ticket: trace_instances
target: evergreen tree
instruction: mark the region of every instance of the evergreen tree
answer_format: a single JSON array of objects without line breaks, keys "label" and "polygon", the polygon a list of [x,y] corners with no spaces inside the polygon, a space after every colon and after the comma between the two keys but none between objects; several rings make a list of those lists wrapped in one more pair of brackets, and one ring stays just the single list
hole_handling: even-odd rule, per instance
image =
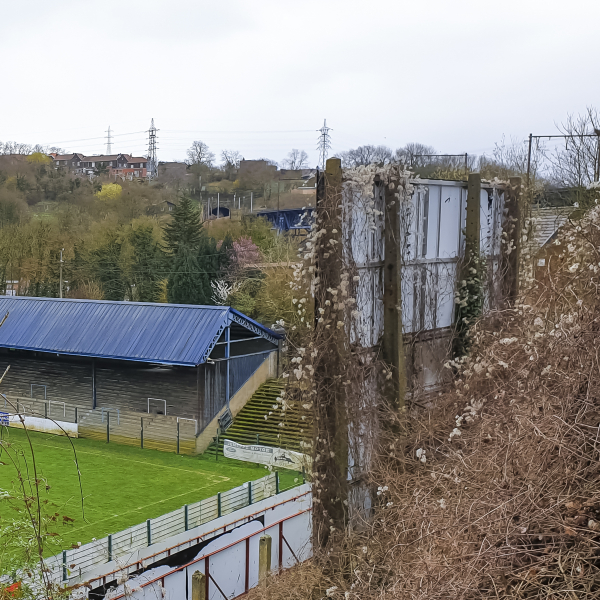
[{"label": "evergreen tree", "polygon": [[107,241],[92,253],[93,266],[96,277],[100,283],[103,291],[103,296],[105,300],[123,301],[128,294],[129,288],[123,267],[122,254],[122,242],[119,238],[116,232],[111,232]]},{"label": "evergreen tree", "polygon": [[203,304],[213,304],[212,297],[213,290],[211,284],[218,276],[220,254],[215,239],[206,234],[203,235],[199,246],[197,258],[198,267],[201,274],[199,276],[199,285],[202,290]]},{"label": "evergreen tree", "polygon": [[202,239],[205,234],[201,225],[199,212],[190,199],[184,196],[172,212],[172,221],[164,227],[164,236],[168,253],[167,262],[169,273],[167,284],[167,298],[169,303],[192,304],[202,304],[203,295],[198,277],[198,270],[197,253]]},{"label": "evergreen tree", "polygon": [[152,225],[145,224],[131,230],[129,239],[133,252],[131,268],[131,277],[134,288],[133,295],[136,300],[142,302],[156,302],[159,294],[159,283],[162,278],[160,274],[164,266],[164,255],[157,240],[154,238]]},{"label": "evergreen tree", "polygon": [[164,230],[164,235],[167,249],[174,256],[182,246],[194,250],[198,248],[203,231],[200,219],[200,214],[192,200],[184,196],[173,210],[171,222],[165,225]]},{"label": "evergreen tree", "polygon": [[222,242],[219,252],[218,270],[219,270],[221,276],[225,275],[230,267],[231,259],[232,251],[233,253],[234,242],[233,238],[230,232],[227,232]]},{"label": "evergreen tree", "polygon": [[196,252],[182,245],[172,259],[172,265],[167,285],[167,298],[169,303],[186,304],[206,304],[206,289],[210,288],[210,284],[205,273],[202,273],[199,267]]}]

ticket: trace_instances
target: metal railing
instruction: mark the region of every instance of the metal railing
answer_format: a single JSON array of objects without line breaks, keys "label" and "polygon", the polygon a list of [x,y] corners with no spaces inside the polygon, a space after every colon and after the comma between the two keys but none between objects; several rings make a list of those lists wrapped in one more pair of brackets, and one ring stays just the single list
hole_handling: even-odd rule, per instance
[{"label": "metal railing", "polygon": [[[161,588],[165,590],[165,579],[170,576],[196,566],[203,564],[203,569],[205,576],[204,598],[211,598],[215,589],[219,591],[221,597],[235,599],[246,595],[251,588],[249,573],[250,559],[250,540],[277,527],[278,559],[278,567],[281,572],[283,568],[283,560],[284,542],[296,564],[300,564],[303,559],[296,554],[285,536],[284,523],[311,512],[312,506],[295,513],[263,527],[219,549],[208,552],[188,562],[154,578],[140,583],[139,588],[151,588],[155,584],[159,584]],[[244,560],[245,566],[244,589],[242,593],[232,596],[226,596],[212,574],[209,566],[211,558],[232,548],[238,548],[242,544],[244,548]],[[127,593],[123,593],[113,596],[113,600],[117,600],[128,597]]]},{"label": "metal railing", "polygon": [[147,401],[147,411],[149,415],[150,413],[150,401],[157,402],[163,402],[164,404],[164,414],[166,417],[167,413],[167,401],[163,399],[153,398],[148,398]]},{"label": "metal railing", "polygon": [[55,572],[57,568],[61,570],[61,581],[67,581],[71,578],[79,576],[95,567],[128,555],[134,551],[158,543],[178,534],[194,528],[279,493],[279,475],[275,472],[257,480],[218,494],[193,504],[186,505],[179,509],[95,541],[73,549],[65,550],[60,554],[45,561],[48,568]]},{"label": "metal railing", "polygon": [[[100,407],[96,409],[69,404],[58,400],[46,400],[23,397],[5,397],[3,406],[0,399],[0,409],[10,414],[49,419],[79,424],[78,436],[84,438],[103,439],[107,442],[117,441],[117,443],[168,451],[191,453],[195,452],[195,440],[199,433],[199,424],[197,419],[181,417],[131,412],[109,407]],[[62,409],[58,415],[56,405]]]}]

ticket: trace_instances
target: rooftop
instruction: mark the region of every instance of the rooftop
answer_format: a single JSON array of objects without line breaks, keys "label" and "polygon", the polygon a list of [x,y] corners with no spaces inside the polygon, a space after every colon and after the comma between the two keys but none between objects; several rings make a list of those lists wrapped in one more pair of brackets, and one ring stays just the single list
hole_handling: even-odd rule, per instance
[{"label": "rooftop", "polygon": [[569,207],[558,207],[532,208],[532,217],[536,219],[532,242],[536,248],[541,248],[554,238],[557,232],[567,221],[570,214],[576,209],[570,205]]},{"label": "rooftop", "polygon": [[204,363],[227,325],[234,323],[274,344],[282,337],[228,306],[206,306],[90,300],[0,296],[0,315],[8,315],[0,330],[0,347],[70,355],[185,366],[194,366]]}]

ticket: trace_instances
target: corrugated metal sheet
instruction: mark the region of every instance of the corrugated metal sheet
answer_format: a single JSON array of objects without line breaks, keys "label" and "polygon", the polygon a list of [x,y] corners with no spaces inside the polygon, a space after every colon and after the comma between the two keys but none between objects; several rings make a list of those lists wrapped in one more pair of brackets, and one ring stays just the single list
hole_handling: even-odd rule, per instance
[{"label": "corrugated metal sheet", "polygon": [[545,208],[534,208],[532,211],[532,217],[536,219],[534,227],[533,238],[533,243],[535,251],[541,248],[554,238],[557,232],[567,221],[569,216],[575,209],[572,207],[549,207]]},{"label": "corrugated metal sheet", "polygon": [[277,334],[226,306],[203,306],[101,301],[91,300],[20,297],[0,297],[0,317],[8,312],[9,316],[0,330],[0,347],[92,357],[192,366],[202,363],[216,342],[219,334],[234,316],[253,331],[277,339]]}]

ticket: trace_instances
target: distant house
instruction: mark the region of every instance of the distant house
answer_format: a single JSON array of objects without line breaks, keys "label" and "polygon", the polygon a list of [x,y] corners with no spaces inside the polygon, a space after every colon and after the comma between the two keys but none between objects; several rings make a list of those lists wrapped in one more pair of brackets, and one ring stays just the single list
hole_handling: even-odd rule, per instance
[{"label": "distant house", "polygon": [[258,160],[241,160],[238,172],[239,179],[260,179],[271,180],[276,179],[278,170],[276,165],[271,164],[267,160],[262,159]]},{"label": "distant house", "polygon": [[87,156],[77,153],[62,155],[51,153],[49,156],[53,159],[55,167],[63,168],[77,174],[88,175],[96,175],[100,169],[106,168],[109,176],[119,177],[124,178],[128,177],[145,178],[147,175],[147,165],[148,159],[144,157],[135,157],[128,154],[100,155]]}]

